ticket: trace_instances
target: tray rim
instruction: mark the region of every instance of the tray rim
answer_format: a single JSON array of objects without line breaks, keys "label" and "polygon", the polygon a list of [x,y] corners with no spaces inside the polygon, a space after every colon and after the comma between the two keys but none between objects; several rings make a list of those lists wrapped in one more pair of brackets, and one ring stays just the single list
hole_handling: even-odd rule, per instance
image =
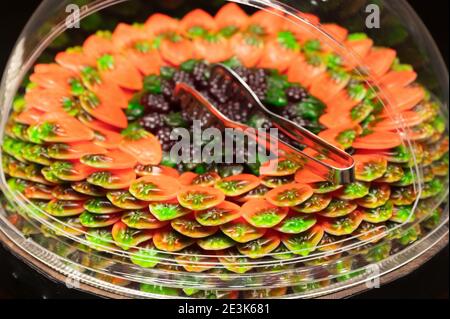
[{"label": "tray rim", "polygon": [[[428,261],[446,247],[449,243],[448,228],[448,224],[443,224],[439,228],[447,228],[444,233],[430,248],[418,255],[411,258],[411,260],[397,268],[380,276],[380,287],[410,274]],[[65,275],[42,262],[35,257],[30,253],[21,248],[0,229],[0,244],[17,258],[36,271],[47,278],[62,285],[67,285],[69,276]],[[82,281],[72,288],[85,293],[102,298],[125,299],[130,299],[130,297],[118,292],[109,291],[89,284]],[[319,295],[316,299],[337,299],[348,298],[365,292],[371,289],[363,282],[347,288],[332,292]]]}]

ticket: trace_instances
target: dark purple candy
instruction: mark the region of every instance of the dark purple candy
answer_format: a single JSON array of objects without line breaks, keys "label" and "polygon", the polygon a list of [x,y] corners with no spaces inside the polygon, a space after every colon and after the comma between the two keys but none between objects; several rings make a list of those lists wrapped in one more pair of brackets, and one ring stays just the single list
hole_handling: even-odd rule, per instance
[{"label": "dark purple candy", "polygon": [[169,103],[165,98],[163,95],[159,94],[144,94],[141,99],[141,103],[145,108],[145,112],[147,112],[168,113],[171,109]]},{"label": "dark purple candy", "polygon": [[150,132],[154,133],[165,125],[164,120],[164,115],[162,114],[156,113],[152,113],[146,115],[140,119],[140,125],[145,129]]},{"label": "dark purple candy", "polygon": [[308,93],[303,87],[297,86],[292,86],[287,89],[286,90],[286,95],[289,101],[294,102],[299,102],[307,98],[308,97]]}]

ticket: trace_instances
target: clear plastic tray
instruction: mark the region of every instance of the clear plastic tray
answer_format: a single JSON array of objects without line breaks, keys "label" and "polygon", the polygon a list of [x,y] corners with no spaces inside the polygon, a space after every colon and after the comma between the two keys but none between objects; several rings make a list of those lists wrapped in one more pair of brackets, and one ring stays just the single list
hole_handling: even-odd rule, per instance
[{"label": "clear plastic tray", "polygon": [[[112,238],[92,243],[85,228],[81,230],[65,218],[55,217],[36,205],[20,192],[8,173],[0,168],[1,188],[5,198],[1,229],[12,236],[29,236],[33,243],[25,242],[24,250],[35,249],[48,252],[48,256],[39,258],[65,274],[75,271],[78,278],[88,283],[131,296],[155,297],[174,294],[180,296],[207,297],[202,291],[229,291],[221,297],[237,297],[236,291],[261,291],[255,295],[241,293],[239,297],[303,297],[323,294],[373,277],[371,270],[375,262],[389,264],[415,241],[423,241],[437,233],[442,233],[448,218],[448,208],[442,204],[448,193],[448,177],[433,175],[432,165],[438,165],[448,174],[448,119],[446,104],[448,100],[448,75],[439,53],[426,30],[405,2],[381,2],[378,8],[368,7],[369,3],[354,3],[354,8],[338,2],[318,5],[308,2],[238,1],[249,14],[260,8],[289,22],[289,28],[308,38],[320,40],[323,52],[333,52],[342,59],[342,65],[352,65],[352,78],[358,78],[373,94],[373,101],[378,102],[387,119],[397,124],[392,131],[402,138],[402,148],[410,154],[409,163],[402,169],[412,177],[407,182],[409,189],[417,195],[408,205],[397,206],[398,211],[406,206],[410,209],[386,223],[369,223],[364,221],[358,229],[349,235],[335,237],[330,244],[323,240],[315,246],[291,250],[287,259],[285,251],[274,250],[258,258],[228,258],[230,253],[240,255],[236,249],[213,253],[203,251],[197,256],[198,249],[175,252],[154,250],[157,255],[141,259],[135,252],[140,246],[129,245],[126,250],[118,247]],[[205,1],[170,3],[163,2],[150,4],[143,1],[79,1],[77,11],[70,1],[44,1],[26,27],[13,52],[2,81],[1,137],[3,141],[8,129],[8,122],[16,92],[23,92],[23,82],[36,62],[51,61],[55,53],[71,46],[82,44],[86,37],[99,29],[113,29],[118,22],[143,22],[152,14],[161,12],[180,19],[191,10],[200,8],[214,15],[221,6]],[[396,111],[396,92],[385,88],[381,79],[372,73],[362,58],[332,33],[332,22],[349,29],[356,40],[364,32],[374,40],[375,46],[395,49],[401,62],[412,65],[419,76],[418,82],[426,88],[429,101],[421,105],[433,105],[434,116],[444,120],[445,131],[421,141],[414,141],[416,132],[405,125],[405,118]],[[367,21],[370,10],[380,10],[381,28],[368,29]],[[82,18],[80,28],[66,28],[69,12]],[[14,154],[4,147],[1,156],[5,162]],[[17,226],[24,222],[27,227],[13,231],[14,226],[8,221],[16,219]],[[424,227],[432,219],[440,219],[433,227]],[[398,70],[410,67],[395,61]],[[321,23],[315,22],[313,16],[304,13],[320,16]],[[390,191],[402,187],[389,185]],[[388,151],[377,151],[389,157]],[[186,287],[194,289],[181,292]],[[64,269],[58,263],[66,265]]]}]

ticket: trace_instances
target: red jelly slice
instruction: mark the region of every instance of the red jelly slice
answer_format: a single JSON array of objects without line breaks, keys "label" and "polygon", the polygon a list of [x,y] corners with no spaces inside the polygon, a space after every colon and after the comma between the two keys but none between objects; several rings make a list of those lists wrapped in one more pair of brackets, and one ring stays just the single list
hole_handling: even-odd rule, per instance
[{"label": "red jelly slice", "polygon": [[129,136],[125,136],[122,142],[119,147],[123,151],[135,158],[140,164],[147,165],[156,165],[160,163],[162,158],[162,150],[161,145],[156,137],[150,133],[144,130],[140,130],[136,132]]},{"label": "red jelly slice", "polygon": [[91,142],[78,142],[74,143],[61,144],[63,143],[53,144],[48,147],[48,152],[49,156],[56,159],[65,160],[79,159],[85,155],[96,154],[106,154],[107,150],[99,146],[98,146]]},{"label": "red jelly slice", "polygon": [[151,34],[155,36],[158,36],[162,34],[168,33],[177,32],[179,28],[179,21],[173,18],[163,14],[158,13],[151,15],[144,25],[145,29]]},{"label": "red jelly slice", "polygon": [[363,59],[363,65],[367,66],[370,72],[372,72],[375,76],[380,77],[387,73],[391,67],[395,59],[397,54],[395,50],[387,48],[378,48],[373,50]]},{"label": "red jelly slice", "polygon": [[215,187],[223,192],[226,196],[230,196],[232,197],[241,195],[257,187],[260,183],[259,178],[253,175],[249,174],[241,174],[227,177],[215,183]]},{"label": "red jelly slice", "polygon": [[215,21],[212,16],[208,14],[208,13],[201,9],[196,9],[191,11],[184,16],[180,22],[180,27],[181,31],[188,35],[193,31],[192,28],[200,28],[204,30],[210,31],[214,31],[216,29],[216,25]]},{"label": "red jelly slice", "polygon": [[34,138],[48,142],[57,142],[68,143],[73,142],[88,141],[94,139],[94,132],[76,119],[64,113],[53,112],[51,113],[47,113],[41,116],[37,124],[29,128],[29,134]]},{"label": "red jelly slice", "polygon": [[97,59],[105,54],[109,54],[115,51],[115,48],[111,39],[111,34],[108,32],[101,32],[101,31],[88,37],[83,44],[83,52],[88,56]]},{"label": "red jelly slice", "polygon": [[163,59],[168,62],[176,66],[177,66],[186,61],[193,58],[195,54],[194,53],[194,47],[193,43],[189,40],[180,38],[176,38],[174,39],[167,39],[162,41],[160,48],[160,52]]},{"label": "red jelly slice", "polygon": [[264,42],[259,36],[255,35],[248,35],[240,33],[232,37],[231,42],[231,46],[234,54],[245,67],[250,68],[255,66],[260,60],[263,54],[264,50]]},{"label": "red jelly slice", "polygon": [[402,140],[400,134],[393,132],[380,131],[376,131],[364,136],[358,137],[353,142],[352,146],[357,149],[380,150],[385,149],[394,148],[402,144]]},{"label": "red jelly slice", "polygon": [[176,178],[168,176],[156,175],[151,176],[145,176],[138,179],[133,182],[129,189],[130,193],[137,198],[146,201],[163,201],[173,199],[175,198],[181,187],[181,186]]},{"label": "red jelly slice", "polygon": [[284,207],[278,207],[263,199],[254,199],[245,203],[241,208],[240,212],[243,218],[253,226],[260,228],[272,228],[278,224],[287,216],[288,212],[288,208]]},{"label": "red jelly slice", "polygon": [[136,159],[132,156],[122,151],[118,150],[110,150],[105,154],[97,154],[87,155],[83,156],[80,160],[83,164],[96,168],[101,169],[122,169],[133,168],[136,164]]},{"label": "red jelly slice", "polygon": [[278,187],[270,191],[266,194],[266,198],[271,204],[282,207],[292,207],[297,206],[304,202],[312,196],[314,192],[312,188],[308,185],[302,184],[292,183],[294,184],[289,184]]},{"label": "red jelly slice", "polygon": [[248,16],[237,4],[233,3],[228,3],[220,8],[220,9],[216,14],[214,18],[216,23],[217,29],[221,30],[221,29],[229,27],[234,27],[238,29],[243,28],[247,24],[248,20]]},{"label": "red jelly slice", "polygon": [[218,205],[224,201],[225,196],[220,190],[213,188],[209,187],[195,186],[187,186],[177,194],[178,201],[182,206],[196,211],[201,210],[207,209]]}]

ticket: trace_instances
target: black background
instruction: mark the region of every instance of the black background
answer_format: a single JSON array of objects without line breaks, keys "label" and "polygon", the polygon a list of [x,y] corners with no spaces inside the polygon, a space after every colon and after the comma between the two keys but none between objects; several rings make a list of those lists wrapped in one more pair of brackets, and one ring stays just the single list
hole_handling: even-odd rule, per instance
[{"label": "black background", "polygon": [[[355,297],[356,298],[449,298],[449,256],[447,247],[417,271],[395,282]],[[70,289],[46,279],[17,259],[4,249],[0,247],[0,298],[90,298],[93,297]],[[2,2],[2,11],[0,19],[0,75],[15,42],[21,30],[40,1],[36,0],[15,0]],[[449,0],[431,2],[426,0],[409,0],[411,4],[427,26],[439,47],[448,66],[448,52],[449,39],[448,35],[449,25]]]}]

